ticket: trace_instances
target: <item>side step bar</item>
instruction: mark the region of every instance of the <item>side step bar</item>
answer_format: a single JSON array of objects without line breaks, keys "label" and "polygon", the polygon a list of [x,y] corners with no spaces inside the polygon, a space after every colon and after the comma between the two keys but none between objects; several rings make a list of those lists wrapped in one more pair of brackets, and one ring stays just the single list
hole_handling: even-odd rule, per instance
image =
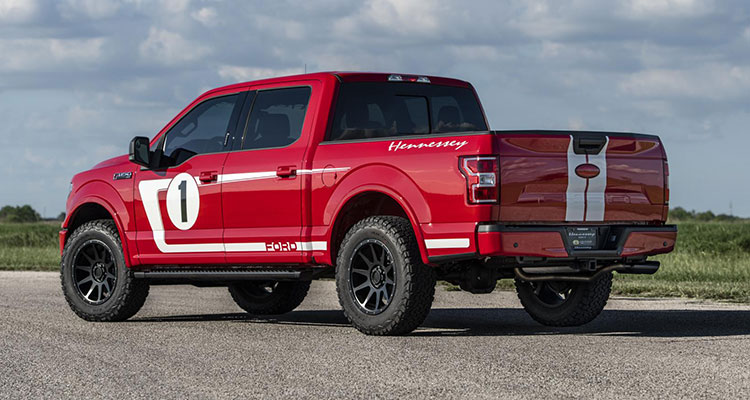
[{"label": "side step bar", "polygon": [[150,281],[177,281],[182,282],[205,281],[221,281],[262,280],[298,280],[303,279],[311,275],[310,271],[290,270],[254,270],[250,269],[242,270],[206,270],[184,269],[166,269],[162,270],[138,271],[132,272],[135,279],[146,279]]}]

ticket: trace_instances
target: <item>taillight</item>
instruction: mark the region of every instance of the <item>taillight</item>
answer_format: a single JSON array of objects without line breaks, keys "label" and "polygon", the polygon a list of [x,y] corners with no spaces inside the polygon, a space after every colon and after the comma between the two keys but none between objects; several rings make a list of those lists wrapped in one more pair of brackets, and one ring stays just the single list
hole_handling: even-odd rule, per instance
[{"label": "taillight", "polygon": [[664,204],[668,206],[670,196],[669,183],[669,168],[667,160],[664,160],[663,164],[664,166]]},{"label": "taillight", "polygon": [[496,203],[499,197],[498,180],[498,158],[491,156],[468,156],[460,158],[459,167],[467,182],[468,198],[469,203],[473,204],[490,203]]}]

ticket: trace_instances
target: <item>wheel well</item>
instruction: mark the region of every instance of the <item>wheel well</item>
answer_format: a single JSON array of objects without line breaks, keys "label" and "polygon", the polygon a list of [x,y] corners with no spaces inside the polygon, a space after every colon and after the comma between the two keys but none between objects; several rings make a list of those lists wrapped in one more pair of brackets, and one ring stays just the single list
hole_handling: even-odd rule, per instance
[{"label": "wheel well", "polygon": [[93,220],[104,219],[108,219],[112,220],[113,216],[102,206],[96,203],[85,203],[75,210],[67,227],[68,231],[71,232],[75,231],[80,225]]},{"label": "wheel well", "polygon": [[386,215],[397,216],[409,219],[407,214],[397,201],[385,194],[378,192],[366,192],[357,195],[350,199],[346,203],[339,213],[334,224],[331,243],[331,261],[335,264],[339,247],[345,235],[354,224],[363,219],[371,216],[380,215]]}]

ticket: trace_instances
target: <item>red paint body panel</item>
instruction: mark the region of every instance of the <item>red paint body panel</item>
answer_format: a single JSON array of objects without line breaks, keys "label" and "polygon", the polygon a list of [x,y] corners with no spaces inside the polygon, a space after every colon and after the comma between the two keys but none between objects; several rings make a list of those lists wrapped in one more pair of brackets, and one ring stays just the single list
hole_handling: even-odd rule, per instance
[{"label": "red paint body panel", "polygon": [[671,252],[674,248],[677,236],[677,232],[649,232],[634,232],[630,234],[623,247],[622,256],[626,257],[647,254],[658,254]]},{"label": "red paint body panel", "polygon": [[515,233],[503,232],[485,232],[483,233],[478,233],[479,254],[489,256],[519,256],[542,257],[567,257],[568,254],[561,236],[558,232],[519,232]]},{"label": "red paint body panel", "polygon": [[[266,265],[270,264],[333,265],[333,229],[348,201],[363,193],[376,192],[389,196],[400,206],[412,224],[425,264],[442,257],[499,255],[506,256],[567,257],[559,232],[476,232],[481,223],[513,225],[627,224],[663,226],[666,215],[664,149],[656,136],[607,133],[608,141],[600,157],[607,165],[597,175],[575,176],[586,181],[585,189],[570,190],[570,164],[573,132],[511,131],[457,133],[325,142],[339,87],[348,82],[386,82],[390,74],[342,72],[326,72],[241,83],[212,90],[197,98],[174,118],[151,140],[154,145],[171,127],[198,104],[213,97],[246,91],[309,85],[311,92],[300,139],[285,148],[237,150],[194,156],[182,164],[162,171],[143,170],[122,156],[104,162],[74,177],[64,229],[75,219],[77,210],[87,203],[98,203],[113,216],[120,232],[129,265]],[[165,185],[180,172],[199,178],[202,172],[215,171],[218,175],[272,172],[283,166],[298,171],[289,177],[272,176],[255,180],[198,184],[200,206],[195,224],[188,229],[178,229],[168,216]],[[466,178],[458,168],[461,156],[491,156],[499,158],[499,202],[469,205]],[[606,176],[600,219],[569,220],[571,195],[583,195],[589,208],[589,183]],[[643,231],[627,239],[628,254],[654,254],[671,250],[675,237]],[[163,180],[156,197],[165,243],[157,244],[161,233],[150,223],[139,185],[143,182]],[[470,83],[450,78],[429,77],[431,84],[470,88]],[[115,173],[132,172],[132,179],[112,180]],[[655,246],[656,241],[671,240],[671,246]],[[70,233],[61,231],[61,248]],[[199,246],[219,243],[219,248]],[[596,162],[593,157],[578,164]],[[239,129],[245,128],[242,114]]]},{"label": "red paint body panel", "polygon": [[[143,194],[138,188],[141,181],[168,180],[181,173],[186,173],[192,176],[198,176],[204,171],[221,170],[221,166],[226,158],[226,152],[217,154],[207,154],[195,156],[179,166],[162,171],[138,171],[133,179],[134,187],[134,216],[136,220],[138,255],[138,264],[176,264],[180,265],[221,264],[227,262],[223,252],[178,253],[165,253],[159,249],[155,242],[153,228],[147,216],[143,203]],[[221,201],[221,186],[217,184],[198,185],[200,200],[198,217],[195,223],[190,229],[184,230],[178,229],[168,216],[166,204],[166,190],[159,190],[158,195],[160,216],[163,224],[165,241],[170,245],[209,243],[221,243],[223,239],[223,225]]]}]

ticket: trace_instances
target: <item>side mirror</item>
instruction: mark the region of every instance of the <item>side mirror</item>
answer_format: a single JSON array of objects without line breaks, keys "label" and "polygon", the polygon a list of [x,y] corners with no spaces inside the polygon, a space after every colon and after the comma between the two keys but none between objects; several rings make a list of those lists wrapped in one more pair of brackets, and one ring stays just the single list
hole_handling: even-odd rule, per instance
[{"label": "side mirror", "polygon": [[150,164],[152,155],[149,150],[150,142],[149,138],[140,136],[139,136],[132,139],[130,143],[129,152],[129,161],[147,168],[150,168],[151,164]]}]

